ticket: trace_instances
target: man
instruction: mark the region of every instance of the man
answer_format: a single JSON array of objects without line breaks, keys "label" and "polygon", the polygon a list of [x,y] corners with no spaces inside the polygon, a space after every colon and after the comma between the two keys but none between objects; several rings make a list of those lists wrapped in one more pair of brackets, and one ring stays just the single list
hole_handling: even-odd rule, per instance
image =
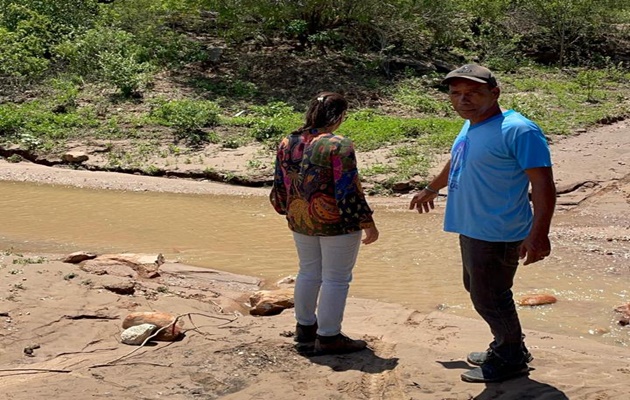
[{"label": "man", "polygon": [[[549,229],[555,205],[556,194],[548,145],[540,127],[514,110],[503,110],[499,105],[500,89],[491,70],[477,65],[464,65],[446,75],[443,83],[448,85],[450,101],[458,114],[466,120],[451,149],[451,157],[441,172],[420,192],[414,195],[409,207],[421,213],[431,211],[440,189],[448,187],[444,231],[459,233],[463,270],[463,281],[476,310],[489,326],[494,337],[487,351],[469,353],[467,362],[479,366],[461,375],[462,379],[469,382],[498,382],[528,373],[528,364],[532,359],[524,344],[522,331],[511,290],[520,257],[525,265],[540,261],[550,254]],[[533,213],[529,202],[528,189],[530,183]]]}]

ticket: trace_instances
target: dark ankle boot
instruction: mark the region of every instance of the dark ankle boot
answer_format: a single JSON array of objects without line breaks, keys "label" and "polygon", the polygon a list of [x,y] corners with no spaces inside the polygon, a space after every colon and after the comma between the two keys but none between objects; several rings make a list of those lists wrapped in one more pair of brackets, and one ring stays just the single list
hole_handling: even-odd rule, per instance
[{"label": "dark ankle boot", "polygon": [[316,332],[318,328],[317,322],[313,325],[302,325],[297,322],[295,332],[294,341],[300,343],[313,343],[316,339]]},{"label": "dark ankle boot", "polygon": [[317,335],[317,338],[315,342],[315,352],[321,354],[343,354],[355,352],[365,349],[367,347],[367,343],[362,340],[354,340],[340,333],[334,336],[325,336]]}]

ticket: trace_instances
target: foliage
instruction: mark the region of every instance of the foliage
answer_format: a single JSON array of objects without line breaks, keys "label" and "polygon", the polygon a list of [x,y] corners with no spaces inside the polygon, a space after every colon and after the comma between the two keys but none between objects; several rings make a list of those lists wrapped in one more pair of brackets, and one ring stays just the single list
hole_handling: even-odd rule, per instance
[{"label": "foliage", "polygon": [[[59,149],[68,138],[132,139],[134,149],[113,149],[109,155],[111,167],[133,166],[151,174],[162,174],[162,169],[140,164],[158,145],[142,147],[134,141],[150,138],[162,143],[164,134],[186,144],[220,143],[223,148],[235,148],[255,140],[270,148],[283,136],[302,125],[303,113],[293,107],[316,90],[338,90],[347,94],[353,106],[339,133],[351,137],[360,150],[390,149],[397,162],[396,172],[372,165],[371,173],[392,175],[394,180],[424,175],[430,152],[447,151],[462,122],[453,112],[439,82],[446,69],[465,62],[478,62],[493,68],[502,82],[501,105],[517,110],[540,124],[547,134],[569,134],[577,128],[630,116],[627,44],[630,37],[630,3],[622,0],[381,0],[118,0],[111,2],[95,0],[0,0],[0,142],[17,144],[26,149],[43,150]],[[274,82],[264,74],[268,67],[286,70],[287,82]],[[179,143],[170,150],[175,157],[187,150]],[[172,100],[192,91],[196,99]],[[114,87],[126,101],[110,94]]]},{"label": "foliage", "polygon": [[387,56],[393,48],[410,49],[426,49],[426,42],[422,39],[442,41],[451,34],[454,22],[452,13],[457,7],[457,0],[447,0],[439,2],[428,0],[411,1],[407,0],[364,0],[359,2],[352,0],[307,0],[298,2],[287,0],[201,0],[204,7],[217,12],[217,24],[229,39],[242,40],[248,37],[254,32],[266,35],[284,34],[288,38],[296,39],[302,48],[316,48],[323,52],[327,47],[340,49],[347,44],[361,51],[375,51]]},{"label": "foliage", "polygon": [[138,47],[139,61],[173,66],[194,61],[202,61],[206,59],[207,55],[201,43],[191,40],[185,35],[178,31],[177,27],[186,26],[192,21],[199,21],[200,6],[196,0],[118,0],[102,10],[100,22],[102,27],[126,32],[134,36],[135,43]]},{"label": "foliage", "polygon": [[80,83],[76,82],[72,77],[60,77],[51,79],[49,83],[52,90],[50,101],[53,103],[54,110],[60,113],[72,111],[75,111],[77,107],[77,102],[80,92]]},{"label": "foliage", "polygon": [[263,142],[270,142],[270,146],[275,146],[278,139],[297,128],[300,123],[302,116],[295,112],[293,107],[283,102],[273,102],[264,106],[250,106],[250,114],[247,119],[251,127],[251,134],[255,140]]},{"label": "foliage", "polygon": [[442,149],[449,146],[458,130],[458,126],[461,122],[454,118],[405,118],[383,115],[374,110],[366,109],[351,113],[339,129],[339,133],[353,139],[360,150],[373,150],[388,145],[395,145],[405,141],[416,140],[434,147]]},{"label": "foliage", "polygon": [[141,61],[141,48],[136,44],[135,37],[131,34],[121,30],[101,28],[95,28],[87,31],[76,39],[62,43],[54,48],[58,58],[68,64],[68,71],[82,76],[100,79],[111,84],[119,89],[123,96],[128,97],[137,92],[148,79],[148,75],[152,68],[150,63]]},{"label": "foliage", "polygon": [[17,30],[20,24],[34,15],[47,20],[50,24],[49,38],[51,42],[58,38],[70,36],[75,32],[91,26],[96,20],[98,16],[98,0],[56,0],[52,1],[32,0],[0,0],[0,10],[3,10],[0,16],[1,25],[13,31]]},{"label": "foliage", "polygon": [[528,0],[519,3],[520,11],[527,17],[534,21],[536,25],[534,36],[548,43],[557,55],[557,63],[561,67],[568,61],[579,62],[591,55],[580,52],[585,43],[592,42],[594,37],[600,37],[610,29],[622,11],[630,9],[630,4],[623,0]]},{"label": "foliage", "polygon": [[0,27],[0,75],[16,77],[35,77],[41,75],[49,66],[49,60],[45,58],[49,38],[50,20],[19,5],[12,4],[0,15],[2,23]]},{"label": "foliage", "polygon": [[16,154],[12,154],[12,155],[6,158],[6,161],[10,163],[18,163],[22,161],[23,161],[23,159],[20,155]]},{"label": "foliage", "polygon": [[575,80],[583,89],[586,95],[586,101],[592,103],[597,102],[598,93],[597,89],[601,87],[604,82],[604,79],[606,75],[606,70],[601,70],[586,69],[579,71]]},{"label": "foliage", "polygon": [[90,128],[96,126],[96,122],[84,109],[66,112],[56,112],[51,109],[51,103],[44,101],[32,101],[21,105],[9,104],[0,104],[0,136],[8,137],[17,142],[23,147],[31,149],[53,148],[63,140],[76,134],[75,132],[82,128]]},{"label": "foliage", "polygon": [[604,60],[606,56],[617,57],[608,44],[616,31],[621,38],[625,33],[618,29],[630,20],[630,3],[623,0],[446,0],[438,2],[431,0],[334,0],[306,0],[298,2],[286,0],[119,0],[102,4],[97,0],[0,0],[0,75],[33,81],[58,71],[76,73],[87,79],[108,82],[128,96],[140,90],[156,66],[172,67],[209,60],[208,49],[199,38],[224,38],[238,43],[253,39],[268,44],[273,37],[293,40],[298,48],[324,53],[329,49],[357,53],[368,52],[386,75],[391,76],[390,62],[398,57],[414,57],[422,59],[428,55],[461,55],[506,70],[513,70],[533,59],[545,62],[580,65]]},{"label": "foliage", "polygon": [[191,84],[197,89],[209,95],[213,95],[219,98],[228,98],[232,100],[237,100],[241,99],[250,100],[254,98],[260,92],[255,83],[227,77],[222,77],[218,79],[196,78],[191,80]]},{"label": "foliage", "polygon": [[10,137],[16,135],[19,130],[22,122],[22,118],[20,114],[16,112],[17,106],[12,104],[4,104],[0,106],[0,137]]},{"label": "foliage", "polygon": [[423,177],[427,175],[429,167],[429,160],[424,154],[420,153],[418,154],[411,154],[401,157],[397,166],[397,172],[395,179],[399,181],[407,181],[417,176],[421,176]]},{"label": "foliage", "polygon": [[401,105],[421,114],[442,115],[446,116],[451,113],[450,105],[440,96],[436,90],[428,91],[426,82],[419,78],[404,78],[394,84],[392,96],[395,101]]},{"label": "foliage", "polygon": [[199,144],[210,140],[212,138],[202,129],[216,125],[219,123],[219,113],[220,109],[216,103],[210,101],[200,100],[188,100],[159,101],[151,111],[150,116],[153,120],[160,124],[174,128],[175,134],[177,140],[185,140],[192,144]]},{"label": "foliage", "polygon": [[540,70],[524,69],[517,75],[506,75],[503,79],[503,92],[501,98],[502,105],[507,108],[513,108],[538,123],[547,134],[569,134],[575,129],[596,124],[612,115],[630,116],[630,104],[619,98],[620,92],[627,93],[628,85],[622,81],[630,74],[614,65],[602,70],[581,69],[560,71],[555,69],[544,69]]},{"label": "foliage", "polygon": [[98,58],[100,71],[104,80],[118,88],[124,97],[129,97],[138,92],[141,87],[149,80],[148,73],[151,68],[149,64],[145,63],[139,63],[134,55],[128,55],[118,52],[102,52]]},{"label": "foliage", "polygon": [[42,76],[51,66],[51,50],[57,42],[68,38],[92,25],[97,17],[97,2],[93,0],[63,0],[49,1],[27,0],[0,0],[0,75],[11,76],[26,79],[33,79]]}]

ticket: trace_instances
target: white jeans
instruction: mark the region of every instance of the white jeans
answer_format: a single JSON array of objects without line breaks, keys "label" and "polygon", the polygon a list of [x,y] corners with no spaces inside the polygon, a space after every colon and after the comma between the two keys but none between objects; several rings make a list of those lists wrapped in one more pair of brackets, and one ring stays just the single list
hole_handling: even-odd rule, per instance
[{"label": "white jeans", "polygon": [[335,236],[309,236],[293,232],[294,239],[299,257],[299,272],[296,279],[295,290],[295,313],[297,322],[302,325],[312,325],[318,323],[317,334],[324,336],[333,336],[340,333],[350,283],[352,279],[352,271],[356,261],[361,241],[362,230],[348,234]]}]

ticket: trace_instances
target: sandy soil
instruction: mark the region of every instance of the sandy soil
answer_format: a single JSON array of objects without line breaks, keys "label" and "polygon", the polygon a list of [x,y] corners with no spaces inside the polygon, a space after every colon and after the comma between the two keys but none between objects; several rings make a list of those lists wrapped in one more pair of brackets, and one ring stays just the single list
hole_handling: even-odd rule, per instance
[{"label": "sandy soil", "polygon": [[[529,376],[497,384],[479,385],[462,382],[458,376],[470,367],[465,361],[466,352],[485,349],[490,336],[486,324],[477,319],[466,319],[435,312],[426,315],[402,306],[361,299],[350,299],[344,323],[345,333],[368,340],[371,349],[350,355],[306,357],[294,350],[291,334],[294,324],[291,309],[273,317],[254,317],[247,314],[246,301],[259,284],[255,279],[169,263],[162,265],[160,278],[144,279],[91,274],[74,264],[60,262],[57,255],[3,254],[0,259],[0,399],[88,399],[97,398],[152,399],[528,399],[630,399],[630,348],[604,345],[594,341],[526,330],[534,358]],[[554,247],[567,252],[582,252],[597,246],[608,249],[588,259],[603,265],[609,256],[620,260],[619,278],[630,281],[630,123],[626,121],[556,141],[552,146],[558,188],[562,192],[552,234]],[[109,189],[252,195],[267,195],[268,189],[242,188],[213,183],[50,168],[25,163],[10,164],[0,160],[0,179]],[[120,344],[121,322],[129,312],[154,310],[184,315],[185,338],[177,342],[158,342],[140,348]],[[375,198],[371,201],[398,207],[408,202],[406,196],[391,198]],[[123,295],[104,289],[113,285],[132,285],[135,293]]]}]

